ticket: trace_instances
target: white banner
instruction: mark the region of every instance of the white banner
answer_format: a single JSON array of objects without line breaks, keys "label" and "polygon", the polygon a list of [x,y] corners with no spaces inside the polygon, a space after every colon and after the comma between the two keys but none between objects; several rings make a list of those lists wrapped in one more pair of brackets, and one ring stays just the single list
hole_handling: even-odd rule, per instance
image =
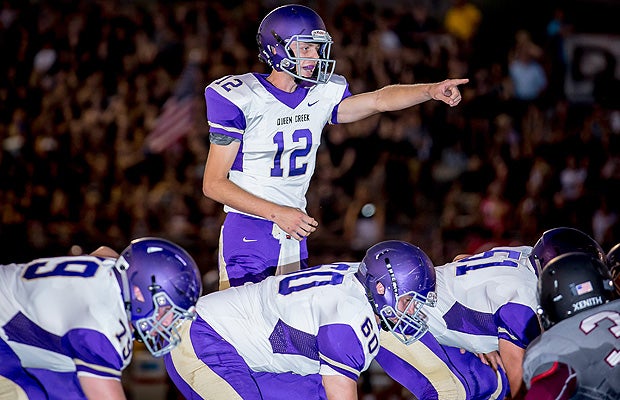
[{"label": "white banner", "polygon": [[568,65],[565,86],[565,90],[568,100],[575,102],[594,102],[595,80],[606,74],[609,79],[620,80],[620,36],[596,34],[572,34],[565,39],[565,51]]}]

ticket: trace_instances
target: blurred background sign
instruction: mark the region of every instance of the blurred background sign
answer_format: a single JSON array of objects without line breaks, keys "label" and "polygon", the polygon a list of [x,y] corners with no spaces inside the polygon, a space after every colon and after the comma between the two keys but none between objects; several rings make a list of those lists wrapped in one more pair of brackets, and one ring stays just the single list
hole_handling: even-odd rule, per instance
[{"label": "blurred background sign", "polygon": [[602,105],[613,108],[620,106],[620,101],[617,94],[620,87],[620,36],[605,34],[574,34],[567,37],[565,41],[565,48],[568,66],[565,84],[565,91],[569,101],[583,103],[600,102]]}]

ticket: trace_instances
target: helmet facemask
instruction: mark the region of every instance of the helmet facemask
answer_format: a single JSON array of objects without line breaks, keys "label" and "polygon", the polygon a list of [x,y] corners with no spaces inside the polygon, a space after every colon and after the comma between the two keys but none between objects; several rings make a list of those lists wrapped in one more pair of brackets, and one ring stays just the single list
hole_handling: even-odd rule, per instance
[{"label": "helmet facemask", "polygon": [[429,292],[426,297],[412,291],[399,295],[396,299],[396,307],[389,305],[385,305],[379,310],[377,310],[382,322],[381,326],[392,333],[403,344],[408,345],[420,339],[428,330],[427,317],[422,310],[424,305],[434,307],[436,303],[436,296],[435,292]]},{"label": "helmet facemask", "polygon": [[175,347],[182,341],[178,329],[184,320],[195,318],[195,308],[193,307],[187,310],[177,307],[165,292],[159,292],[152,295],[154,309],[152,315],[135,321],[134,325],[136,338],[143,343],[153,356],[159,357],[167,353]]},{"label": "helmet facemask", "polygon": [[[307,82],[313,85],[319,83],[324,83],[328,82],[334,71],[336,61],[329,58],[333,41],[328,33],[323,30],[315,30],[309,35],[294,35],[286,39],[281,38],[275,31],[271,32],[277,42],[276,46],[268,46],[267,51],[273,53],[267,57],[262,56],[275,70],[284,72],[295,78],[297,83]],[[298,56],[302,53],[300,48],[303,43],[319,44],[318,52],[319,58],[307,57]],[[304,61],[309,61],[314,63],[314,68],[313,73],[310,77],[305,76],[302,65]]]},{"label": "helmet facemask", "polygon": [[[331,50],[332,40],[330,36],[326,31],[320,30],[314,30],[311,35],[295,35],[288,39],[284,47],[287,57],[282,60],[281,64],[282,70],[297,79],[314,84],[328,82],[334,71],[335,67],[335,60],[329,59]],[[318,52],[319,58],[300,57],[301,51],[300,47],[304,43],[319,44]],[[305,77],[302,65],[304,61],[309,61],[314,63],[313,74],[309,77]]]}]

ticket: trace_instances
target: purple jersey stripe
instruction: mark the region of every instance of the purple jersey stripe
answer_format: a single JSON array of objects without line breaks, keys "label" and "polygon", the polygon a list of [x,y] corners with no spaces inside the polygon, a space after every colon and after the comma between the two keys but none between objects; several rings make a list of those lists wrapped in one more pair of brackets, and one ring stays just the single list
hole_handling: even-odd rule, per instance
[{"label": "purple jersey stripe", "polygon": [[446,322],[447,329],[474,335],[480,335],[497,336],[497,328],[493,314],[476,311],[468,308],[457,302],[456,302],[447,313],[445,313],[443,317]]},{"label": "purple jersey stripe", "polygon": [[349,85],[347,82],[347,85],[342,97],[342,98],[338,104],[333,109],[330,122],[333,124],[338,124],[337,116],[340,103],[341,102],[346,98],[351,96],[352,94],[349,89]]},{"label": "purple jersey stripe", "polygon": [[356,380],[361,372],[365,369],[366,357],[365,352],[355,332],[351,326],[344,324],[330,324],[321,326],[317,335],[317,343],[320,354],[322,355],[321,362],[328,365],[344,375],[352,379]]},{"label": "purple jersey stripe", "polygon": [[269,338],[274,353],[301,355],[314,360],[319,360],[316,337],[308,333],[298,330],[287,325],[283,321],[279,320]]},{"label": "purple jersey stripe", "polygon": [[61,342],[61,337],[44,330],[35,323],[29,319],[23,314],[19,312],[3,327],[9,341],[28,345],[48,350],[54,352],[64,354]]},{"label": "purple jersey stripe", "polygon": [[271,94],[282,103],[286,105],[292,109],[294,109],[304,100],[308,93],[308,89],[305,88],[300,85],[298,85],[294,92],[290,93],[284,91],[277,88],[270,83],[266,80],[267,74],[263,74],[253,73],[253,74],[262,84],[267,90]]},{"label": "purple jersey stripe", "polygon": [[47,394],[47,399],[52,400],[86,400],[87,398],[83,392],[77,374],[73,372],[58,372],[42,369],[27,368],[27,373],[32,376],[44,387]]},{"label": "purple jersey stripe", "polygon": [[532,341],[541,334],[541,329],[536,314],[530,307],[521,304],[509,303],[500,308],[496,313],[496,318],[498,327],[503,328],[506,332],[500,331],[498,337],[509,341],[522,348],[526,348]]},{"label": "purple jersey stripe", "polygon": [[242,137],[242,133],[232,132],[219,127],[220,126],[235,129],[233,130],[245,131],[246,127],[246,121],[243,112],[235,105],[227,99],[223,97],[212,88],[205,89],[205,98],[210,107],[207,107],[207,115],[208,121],[218,126],[211,126],[209,131],[213,133],[217,133],[229,136],[240,140]]},{"label": "purple jersey stripe", "polygon": [[236,156],[231,167],[231,170],[242,171],[243,171],[243,155],[244,143],[242,139]]},{"label": "purple jersey stripe", "polygon": [[[83,361],[88,366],[78,365],[79,370],[87,370],[97,375],[119,377],[123,364],[120,356],[108,338],[103,333],[88,329],[75,329],[68,332],[62,338],[41,328],[20,312],[5,325],[4,329],[10,341],[11,341],[47,350]],[[127,330],[119,321],[119,333]],[[125,360],[132,355],[130,347],[125,354]],[[98,370],[90,369],[97,366],[102,367]]]}]

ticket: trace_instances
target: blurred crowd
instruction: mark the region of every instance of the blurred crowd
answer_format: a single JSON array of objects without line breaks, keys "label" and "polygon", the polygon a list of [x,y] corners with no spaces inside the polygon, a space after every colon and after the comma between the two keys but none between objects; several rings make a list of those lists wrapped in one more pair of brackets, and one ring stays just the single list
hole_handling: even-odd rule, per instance
[{"label": "blurred crowd", "polygon": [[[321,228],[309,238],[311,264],[358,258],[369,245],[386,238],[409,240],[424,249],[438,265],[459,253],[470,252],[492,244],[532,244],[544,229],[559,225],[576,227],[592,235],[607,250],[620,240],[619,204],[620,154],[620,105],[610,90],[615,78],[601,75],[594,88],[594,101],[574,103],[565,95],[567,62],[563,48],[564,40],[577,30],[566,10],[546,4],[527,25],[504,27],[503,36],[493,34],[493,10],[472,0],[370,2],[348,0],[335,2],[302,1],[322,14],[335,43],[331,53],[337,60],[336,72],[348,78],[352,94],[389,84],[427,82],[466,77],[471,81],[462,88],[463,102],[454,108],[430,101],[405,111],[376,116],[355,124],[327,126],[319,154],[316,172],[308,193],[308,213],[318,220]],[[182,244],[192,253],[205,273],[216,270],[216,251],[223,207],[202,195],[202,174],[208,150],[208,134],[202,92],[209,82],[227,74],[268,71],[257,59],[255,36],[259,22],[268,10],[283,2],[203,1],[3,1],[0,8],[0,138],[0,218],[1,262],[25,261],[37,256],[88,252],[103,243],[120,250],[131,237],[161,235]],[[162,152],[152,152],[144,144],[165,102],[172,94],[192,51],[202,52],[194,129]]]}]

